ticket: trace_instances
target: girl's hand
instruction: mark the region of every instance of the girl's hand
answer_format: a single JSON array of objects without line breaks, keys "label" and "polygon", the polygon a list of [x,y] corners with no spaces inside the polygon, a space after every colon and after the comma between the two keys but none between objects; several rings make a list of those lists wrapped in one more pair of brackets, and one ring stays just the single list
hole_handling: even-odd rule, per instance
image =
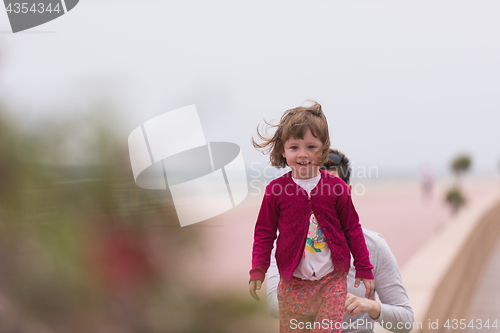
[{"label": "girl's hand", "polygon": [[373,294],[374,290],[374,280],[372,279],[356,278],[355,280],[354,287],[357,288],[359,287],[360,281],[363,281],[363,283],[365,286],[366,290],[365,297],[369,299],[370,299]]},{"label": "girl's hand", "polygon": [[370,299],[361,298],[349,293],[348,292],[345,304],[345,313],[349,314],[349,315],[353,316],[359,313],[365,313],[369,314],[372,319],[376,319],[380,316],[381,308],[379,303]]},{"label": "girl's hand", "polygon": [[260,301],[260,299],[256,293],[256,290],[260,290],[261,288],[262,281],[260,280],[251,280],[249,284],[249,288],[251,296],[258,301]]}]

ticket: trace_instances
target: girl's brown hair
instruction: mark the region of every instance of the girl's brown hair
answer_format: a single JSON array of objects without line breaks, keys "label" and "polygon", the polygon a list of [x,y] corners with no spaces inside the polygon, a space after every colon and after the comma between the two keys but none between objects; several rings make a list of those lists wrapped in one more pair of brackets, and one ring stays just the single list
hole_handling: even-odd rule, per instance
[{"label": "girl's brown hair", "polygon": [[[270,153],[270,164],[275,167],[282,168],[287,166],[286,160],[282,155],[284,148],[284,143],[291,137],[299,139],[303,139],[306,132],[310,130],[313,136],[319,139],[324,144],[320,148],[317,154],[318,164],[322,165],[327,159],[330,143],[327,120],[319,103],[313,102],[312,106],[302,106],[287,110],[281,118],[279,124],[273,125],[264,119],[267,128],[264,128],[264,135],[259,131],[260,123],[257,129],[257,134],[263,143],[257,143],[252,137],[252,143],[255,148],[260,150],[265,154]],[[272,137],[268,137],[267,132],[268,128],[278,128]]]}]

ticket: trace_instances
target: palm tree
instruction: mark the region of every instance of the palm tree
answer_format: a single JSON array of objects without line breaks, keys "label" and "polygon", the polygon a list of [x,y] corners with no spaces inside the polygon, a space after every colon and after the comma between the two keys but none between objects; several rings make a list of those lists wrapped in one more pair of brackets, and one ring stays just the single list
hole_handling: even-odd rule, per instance
[{"label": "palm tree", "polygon": [[466,202],[466,199],[460,188],[459,179],[470,169],[472,162],[470,156],[463,154],[458,156],[452,161],[451,166],[451,170],[455,176],[455,183],[452,188],[447,191],[445,199],[450,206],[453,214],[456,214],[460,208],[464,206]]},{"label": "palm tree", "polygon": [[449,190],[448,191],[446,195],[446,201],[451,207],[452,213],[455,214],[458,212],[461,207],[465,205],[466,201],[466,200],[459,188],[454,187]]},{"label": "palm tree", "polygon": [[469,170],[471,165],[472,164],[471,159],[468,155],[458,155],[453,161],[451,165],[452,172],[455,174],[458,179],[460,177]]}]

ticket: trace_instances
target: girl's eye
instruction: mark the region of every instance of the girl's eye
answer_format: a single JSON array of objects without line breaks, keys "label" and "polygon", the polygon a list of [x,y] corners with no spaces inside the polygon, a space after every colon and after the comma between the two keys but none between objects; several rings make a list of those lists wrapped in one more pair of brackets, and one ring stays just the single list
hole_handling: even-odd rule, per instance
[{"label": "girl's eye", "polygon": [[292,147],[289,148],[293,150],[294,150],[298,148],[296,146],[292,146]]},{"label": "girl's eye", "polygon": [[309,146],[309,149],[315,149],[317,147],[315,146]]}]

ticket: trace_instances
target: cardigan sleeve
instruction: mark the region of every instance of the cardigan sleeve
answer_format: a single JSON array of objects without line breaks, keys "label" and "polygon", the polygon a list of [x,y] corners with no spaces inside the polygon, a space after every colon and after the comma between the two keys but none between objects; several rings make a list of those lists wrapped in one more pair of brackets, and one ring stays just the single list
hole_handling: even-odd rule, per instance
[{"label": "cardigan sleeve", "polygon": [[354,266],[356,270],[356,278],[374,279],[372,271],[373,267],[369,259],[369,253],[367,249],[361,226],[359,222],[359,218],[352,202],[351,195],[349,188],[343,181],[342,183],[343,189],[337,199],[336,208],[344,234],[348,244],[354,260]]},{"label": "cardigan sleeve", "polygon": [[250,281],[258,279],[264,282],[265,275],[270,264],[270,257],[278,226],[278,214],[276,202],[276,198],[272,190],[272,183],[266,187],[264,196],[256,223],[255,227],[252,260],[252,268],[250,271]]}]

